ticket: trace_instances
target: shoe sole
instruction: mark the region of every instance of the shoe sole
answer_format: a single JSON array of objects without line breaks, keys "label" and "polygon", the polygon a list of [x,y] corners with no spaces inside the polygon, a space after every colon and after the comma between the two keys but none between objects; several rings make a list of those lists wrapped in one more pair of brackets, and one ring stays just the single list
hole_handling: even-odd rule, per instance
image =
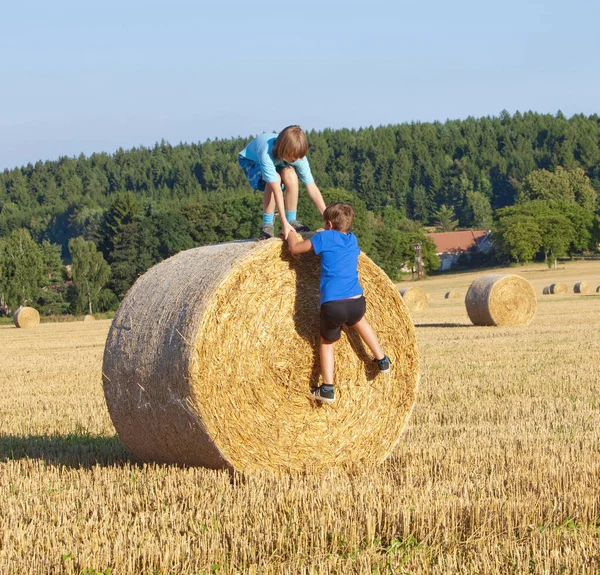
[{"label": "shoe sole", "polygon": [[388,368],[384,370],[380,370],[380,373],[388,373],[390,370],[390,368]]},{"label": "shoe sole", "polygon": [[335,396],[333,399],[325,398],[319,395],[315,395],[315,394],[311,392],[311,398],[316,401],[324,403],[328,403],[330,404],[335,402]]}]

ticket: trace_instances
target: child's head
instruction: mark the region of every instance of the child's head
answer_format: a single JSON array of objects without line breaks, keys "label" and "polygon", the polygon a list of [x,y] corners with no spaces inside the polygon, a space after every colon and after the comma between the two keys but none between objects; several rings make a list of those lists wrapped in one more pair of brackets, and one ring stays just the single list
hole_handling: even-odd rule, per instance
[{"label": "child's head", "polygon": [[336,202],[328,205],[323,213],[323,221],[331,223],[333,229],[337,230],[344,233],[348,232],[351,229],[355,215],[354,209],[352,205],[346,202]]},{"label": "child's head", "polygon": [[287,127],[280,132],[272,148],[272,153],[275,158],[290,162],[290,163],[306,156],[308,149],[308,144],[306,136],[302,129],[297,125],[293,125]]}]

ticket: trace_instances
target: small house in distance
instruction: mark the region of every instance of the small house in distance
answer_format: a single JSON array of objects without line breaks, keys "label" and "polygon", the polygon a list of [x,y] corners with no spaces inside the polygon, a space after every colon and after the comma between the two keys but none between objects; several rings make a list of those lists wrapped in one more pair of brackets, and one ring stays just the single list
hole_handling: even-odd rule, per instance
[{"label": "small house in distance", "polygon": [[436,246],[436,252],[441,262],[439,270],[443,271],[451,269],[457,262],[461,255],[465,254],[467,258],[476,251],[480,251],[486,253],[490,251],[492,247],[490,239],[490,230],[466,230],[464,231],[458,231],[435,233],[427,234],[427,238],[433,241]]}]

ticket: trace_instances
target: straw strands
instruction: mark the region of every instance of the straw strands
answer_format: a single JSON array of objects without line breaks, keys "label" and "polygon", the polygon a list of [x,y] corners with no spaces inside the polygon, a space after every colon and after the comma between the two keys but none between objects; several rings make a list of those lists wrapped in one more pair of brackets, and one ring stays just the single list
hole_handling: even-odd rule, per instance
[{"label": "straw strands", "polygon": [[515,275],[489,274],[475,279],[468,290],[465,302],[468,314],[472,322],[476,325],[509,326],[521,326],[528,325],[535,315],[537,302],[534,289],[526,279]]},{"label": "straw strands", "polygon": [[31,307],[25,307],[21,306],[13,315],[13,321],[14,325],[18,328],[34,328],[38,326],[40,322],[39,312],[35,309]]},{"label": "straw strands", "polygon": [[428,305],[428,300],[426,292],[422,289],[418,287],[408,287],[400,290],[400,293],[406,305],[410,311],[418,311],[424,308]]},{"label": "straw strands", "polygon": [[418,379],[418,358],[414,328],[402,299],[383,271],[361,253],[358,273],[367,299],[367,315],[393,365],[389,374],[379,374],[369,352],[353,330],[344,331],[335,349],[336,403],[325,407],[312,400],[308,388],[319,383],[319,260],[312,252],[292,257],[279,239],[260,242],[248,241],[206,246],[182,252],[153,267],[134,284],[119,308],[108,335],[103,362],[103,385],[109,412],[120,438],[139,459],[251,472],[262,469],[279,472],[384,461],[398,440],[412,410]]},{"label": "straw strands", "polygon": [[574,293],[586,294],[590,294],[593,293],[593,288],[591,284],[585,281],[581,281],[574,284]]},{"label": "straw strands", "polygon": [[550,293],[553,294],[567,294],[569,291],[567,284],[566,284],[562,282],[558,282],[550,285]]}]

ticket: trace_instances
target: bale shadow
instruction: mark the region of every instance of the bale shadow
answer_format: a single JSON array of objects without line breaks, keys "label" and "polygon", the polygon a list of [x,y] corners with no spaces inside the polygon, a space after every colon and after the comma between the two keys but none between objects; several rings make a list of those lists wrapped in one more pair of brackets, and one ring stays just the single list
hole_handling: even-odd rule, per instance
[{"label": "bale shadow", "polygon": [[428,324],[414,324],[415,328],[450,328],[475,327],[475,324],[447,323],[432,323]]},{"label": "bale shadow", "polygon": [[119,467],[138,464],[126,447],[117,437],[97,436],[86,433],[72,433],[64,435],[30,435],[26,436],[10,435],[0,435],[0,463],[23,459],[36,459],[43,460],[48,464],[87,469],[98,465],[107,467],[112,466]]}]

